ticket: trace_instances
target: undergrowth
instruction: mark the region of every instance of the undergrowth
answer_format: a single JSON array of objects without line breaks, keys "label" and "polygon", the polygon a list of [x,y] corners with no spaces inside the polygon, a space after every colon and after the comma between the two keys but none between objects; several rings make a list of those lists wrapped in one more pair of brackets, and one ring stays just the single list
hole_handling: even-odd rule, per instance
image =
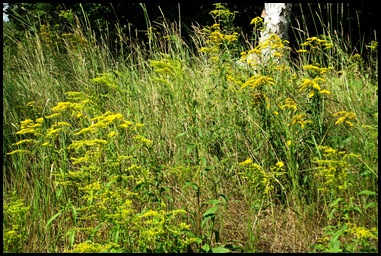
[{"label": "undergrowth", "polygon": [[[215,4],[216,9],[211,12],[215,24],[204,27],[194,26],[193,45],[188,45],[181,39],[177,23],[165,20],[152,26],[147,22],[148,43],[144,44],[120,34],[120,49],[108,49],[106,33],[99,39],[85,23],[73,16],[70,33],[61,34],[54,28],[42,23],[36,33],[26,31],[23,40],[15,41],[12,28],[4,27],[3,108],[3,238],[4,252],[324,252],[378,252],[378,82],[375,73],[378,69],[377,41],[370,42],[361,50],[368,51],[369,60],[365,60],[342,38],[326,27],[324,35],[309,36],[299,33],[299,49],[290,49],[289,42],[274,35],[259,43],[257,39],[264,24],[259,17],[253,19],[252,43],[243,44],[233,25],[235,13],[230,11],[225,4]],[[272,56],[262,59],[262,49],[271,49]],[[292,50],[298,57],[291,57]]]}]

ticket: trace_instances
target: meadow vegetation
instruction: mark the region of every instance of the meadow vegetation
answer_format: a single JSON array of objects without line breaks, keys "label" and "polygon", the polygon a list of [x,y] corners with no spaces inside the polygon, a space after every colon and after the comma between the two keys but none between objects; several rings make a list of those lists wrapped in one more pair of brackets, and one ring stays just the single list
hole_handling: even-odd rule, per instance
[{"label": "meadow vegetation", "polygon": [[[27,31],[21,40],[15,40],[13,29],[4,26],[3,67],[3,252],[374,252],[378,252],[378,62],[377,41],[367,42],[359,49],[351,48],[351,42],[326,26],[322,35],[313,35],[299,28],[291,28],[292,33],[298,33],[298,49],[289,48],[287,41],[273,35],[266,41],[258,43],[258,36],[264,25],[259,17],[252,19],[253,33],[246,37],[233,30],[234,14],[224,4],[216,4],[211,13],[215,21],[213,25],[204,27],[194,26],[192,45],[182,41],[177,23],[163,19],[162,23],[147,22],[148,42],[141,42],[121,33],[115,49],[110,49],[107,32],[97,39],[85,20],[79,20],[68,12],[61,13],[71,25],[70,33],[60,34],[55,28],[43,24],[38,31]],[[261,51],[270,47],[272,55],[261,61]],[[254,52],[259,58],[250,58]]]}]

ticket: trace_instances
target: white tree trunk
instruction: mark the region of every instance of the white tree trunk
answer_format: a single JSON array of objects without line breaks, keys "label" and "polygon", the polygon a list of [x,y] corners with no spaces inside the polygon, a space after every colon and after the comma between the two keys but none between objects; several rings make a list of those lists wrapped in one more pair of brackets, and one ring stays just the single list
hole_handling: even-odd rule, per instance
[{"label": "white tree trunk", "polygon": [[281,39],[286,40],[288,39],[289,19],[291,11],[291,3],[265,3],[265,8],[262,14],[264,17],[265,30],[261,32],[260,42],[268,38],[273,33],[277,34]]},{"label": "white tree trunk", "polygon": [[[289,23],[292,3],[265,3],[265,8],[263,11],[261,16],[264,20],[265,29],[261,32],[259,40],[259,44],[268,45],[264,42],[273,34],[277,34],[276,35],[283,40],[288,40],[288,35]],[[275,61],[272,57],[276,50],[276,49],[271,48],[271,45],[268,46],[261,49],[261,53],[249,53],[247,57],[246,56],[246,61],[242,61],[238,63],[241,66],[249,65],[254,67],[259,64],[264,65],[270,60]]]}]

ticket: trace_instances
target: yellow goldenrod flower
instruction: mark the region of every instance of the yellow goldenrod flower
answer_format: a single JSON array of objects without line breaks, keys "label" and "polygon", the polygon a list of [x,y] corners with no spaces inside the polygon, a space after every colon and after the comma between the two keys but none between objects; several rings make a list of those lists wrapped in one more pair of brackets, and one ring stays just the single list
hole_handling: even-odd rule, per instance
[{"label": "yellow goldenrod flower", "polygon": [[87,140],[73,141],[71,145],[68,146],[68,149],[76,149],[80,148],[84,146],[98,146],[103,144],[107,144],[107,141],[102,139],[96,139],[92,140]]},{"label": "yellow goldenrod flower", "polygon": [[101,188],[101,184],[97,181],[95,181],[95,182],[84,187],[80,188],[77,189],[79,190],[83,190],[88,191],[99,190]]},{"label": "yellow goldenrod flower", "polygon": [[14,145],[18,145],[26,143],[31,143],[36,141],[32,139],[25,139],[20,141],[19,141],[16,143],[11,144]]},{"label": "yellow goldenrod flower", "polygon": [[57,127],[63,126],[65,127],[69,127],[72,125],[66,122],[59,122],[55,125],[57,125]]},{"label": "yellow goldenrod flower", "polygon": [[41,145],[44,146],[50,146],[52,145],[48,142],[45,142]]},{"label": "yellow goldenrod flower", "polygon": [[294,126],[292,125],[300,124],[300,125],[302,129],[304,128],[306,124],[310,123],[314,123],[310,120],[304,120],[304,119],[306,115],[307,114],[301,114],[293,116],[291,121],[289,125]]},{"label": "yellow goldenrod flower", "polygon": [[124,128],[128,128],[132,126],[133,124],[134,123],[129,121],[125,121],[120,125],[119,126],[119,127]]},{"label": "yellow goldenrod flower", "polygon": [[374,50],[378,48],[378,42],[373,40],[374,41],[372,41],[367,45],[366,46],[366,47],[372,49],[370,50]]},{"label": "yellow goldenrod flower", "polygon": [[322,94],[327,94],[327,95],[331,94],[331,92],[327,90],[320,90],[319,93]]},{"label": "yellow goldenrod flower", "polygon": [[99,126],[95,124],[94,124],[90,126],[82,129],[79,131],[73,134],[75,135],[79,135],[85,133],[94,133],[99,129],[97,129]]},{"label": "yellow goldenrod flower", "polygon": [[328,43],[324,44],[325,48],[323,49],[329,49],[333,47],[333,45]]},{"label": "yellow goldenrod flower", "polygon": [[56,128],[58,129],[51,128],[50,127],[47,131],[46,137],[49,137],[58,135],[58,131],[59,132],[63,129],[61,128]]},{"label": "yellow goldenrod flower", "polygon": [[107,138],[112,138],[116,136],[118,134],[114,131],[111,131],[107,136],[109,137]]},{"label": "yellow goldenrod flower", "polygon": [[353,126],[353,124],[349,121],[346,119],[356,119],[356,114],[354,112],[340,111],[332,115],[335,117],[339,117],[335,123],[335,125],[338,125],[344,122],[350,126]]},{"label": "yellow goldenrod flower", "polygon": [[302,69],[311,70],[318,70],[316,71],[320,70],[320,67],[313,65],[306,65],[302,67],[304,68]]},{"label": "yellow goldenrod flower", "polygon": [[247,165],[252,164],[252,160],[253,159],[249,158],[247,159],[243,162],[240,163],[240,165]]},{"label": "yellow goldenrod flower", "polygon": [[251,77],[244,83],[243,83],[241,88],[245,88],[245,87],[249,86],[253,88],[255,88],[259,86],[267,84],[272,85],[276,84],[275,83],[275,80],[267,76],[260,76],[256,75]]},{"label": "yellow goldenrod flower", "polygon": [[43,123],[44,122],[44,118],[41,117],[41,118],[36,119],[36,123]]},{"label": "yellow goldenrod flower", "polygon": [[315,94],[316,90],[317,92],[321,91],[321,87],[320,86],[317,82],[325,82],[325,80],[321,78],[314,78],[313,80],[309,79],[302,79],[302,83],[299,90],[300,92],[307,88],[313,89],[313,93],[311,94],[310,92],[310,97],[311,97]]},{"label": "yellow goldenrod flower", "polygon": [[30,151],[28,150],[16,149],[18,150],[15,150],[9,153],[6,154],[8,155],[12,155],[18,153],[30,153]]},{"label": "yellow goldenrod flower", "polygon": [[38,134],[39,131],[42,126],[42,124],[40,123],[34,123],[34,121],[30,119],[26,119],[26,120],[20,122],[21,126],[21,130],[15,133],[18,134]]},{"label": "yellow goldenrod flower", "polygon": [[26,103],[26,105],[27,107],[32,106],[35,104],[35,101],[33,101]]},{"label": "yellow goldenrod flower", "polygon": [[153,144],[153,141],[146,138],[140,135],[136,135],[138,136],[135,136],[135,139],[142,143],[147,145],[148,146]]},{"label": "yellow goldenrod flower", "polygon": [[216,29],[220,29],[220,25],[221,24],[215,23],[211,26],[211,28]]},{"label": "yellow goldenrod flower", "polygon": [[72,160],[72,164],[75,165],[81,163],[89,162],[90,160],[89,156],[87,153],[85,156],[77,158],[73,157],[69,158]]},{"label": "yellow goldenrod flower", "polygon": [[61,112],[72,106],[72,103],[70,102],[58,102],[56,106],[50,109],[54,112]]},{"label": "yellow goldenrod flower", "polygon": [[45,116],[46,119],[50,119],[56,117],[60,115],[60,113],[55,113],[48,116]]},{"label": "yellow goldenrod flower", "polygon": [[250,23],[250,25],[256,25],[254,26],[262,25],[263,23],[263,18],[261,17],[256,17],[252,19]]},{"label": "yellow goldenrod flower", "polygon": [[294,100],[290,98],[286,98],[285,100],[285,104],[279,108],[282,110],[286,108],[292,109],[293,110],[297,110],[297,105]]},{"label": "yellow goldenrod flower", "polygon": [[276,165],[279,169],[283,167],[284,167],[284,163],[279,161],[279,162],[276,163]]}]

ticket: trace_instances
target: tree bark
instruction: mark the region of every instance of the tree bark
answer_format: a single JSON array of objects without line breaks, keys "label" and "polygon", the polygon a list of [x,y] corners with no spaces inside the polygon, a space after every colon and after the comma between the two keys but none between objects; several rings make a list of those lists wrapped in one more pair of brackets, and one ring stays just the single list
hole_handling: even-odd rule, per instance
[{"label": "tree bark", "polygon": [[246,58],[246,63],[238,65],[244,66],[248,64],[254,67],[259,64],[262,65],[268,64],[269,61],[278,61],[278,59],[273,57],[274,53],[278,50],[265,42],[272,34],[276,34],[281,40],[288,40],[288,34],[291,9],[292,3],[265,3],[265,8],[262,13],[261,17],[264,18],[264,23],[265,27],[263,31],[261,31],[259,41],[259,45],[263,44],[261,48],[261,53],[256,52],[254,53],[250,53]]},{"label": "tree bark", "polygon": [[292,3],[265,3],[265,8],[261,16],[264,17],[265,30],[261,32],[260,42],[268,38],[273,33],[277,34],[282,40],[288,40],[289,19],[291,11]]}]

